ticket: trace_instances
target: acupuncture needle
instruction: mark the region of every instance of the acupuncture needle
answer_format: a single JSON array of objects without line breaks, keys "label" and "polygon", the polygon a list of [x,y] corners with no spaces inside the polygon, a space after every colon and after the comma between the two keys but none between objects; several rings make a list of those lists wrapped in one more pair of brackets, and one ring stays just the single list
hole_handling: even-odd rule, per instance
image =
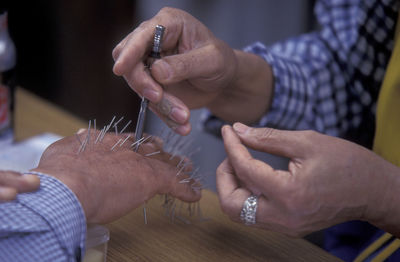
[{"label": "acupuncture needle", "polygon": [[[165,29],[165,27],[161,25],[156,25],[155,30],[153,42],[153,47],[148,60],[148,66],[151,70],[151,66],[154,61],[161,58],[161,43],[162,39]],[[149,101],[144,97],[142,97],[142,99],[139,113],[135,132],[135,141],[137,141],[142,138],[145,121],[146,113]],[[135,147],[134,151],[137,152],[139,148],[140,144],[139,142]]]},{"label": "acupuncture needle", "polygon": [[[161,43],[162,39],[165,29],[165,27],[161,25],[156,25],[153,42],[153,47],[149,56],[147,63],[149,70],[151,69],[151,66],[154,61],[161,58]],[[135,133],[135,141],[138,142],[143,136],[143,132],[146,114],[147,109],[149,101],[143,95],[142,99],[139,113]],[[143,209],[144,221],[147,225],[147,220],[146,203],[144,203]],[[141,143],[137,143],[135,147],[134,151],[137,152]]]}]

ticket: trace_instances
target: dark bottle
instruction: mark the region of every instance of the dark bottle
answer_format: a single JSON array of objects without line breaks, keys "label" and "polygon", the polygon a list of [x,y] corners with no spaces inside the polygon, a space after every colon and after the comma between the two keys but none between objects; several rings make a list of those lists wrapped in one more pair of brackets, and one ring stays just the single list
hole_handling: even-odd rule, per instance
[{"label": "dark bottle", "polygon": [[8,31],[8,15],[6,11],[0,12],[0,150],[5,145],[12,143],[14,138],[13,125],[14,97],[15,83],[16,48],[11,38]]}]

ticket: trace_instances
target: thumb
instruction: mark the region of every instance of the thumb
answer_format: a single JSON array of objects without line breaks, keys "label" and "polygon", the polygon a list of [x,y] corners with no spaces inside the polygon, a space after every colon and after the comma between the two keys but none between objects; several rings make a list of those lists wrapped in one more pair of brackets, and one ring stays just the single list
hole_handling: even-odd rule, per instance
[{"label": "thumb", "polygon": [[162,59],[157,60],[152,64],[151,73],[154,79],[161,84],[170,84],[179,82],[188,79],[202,77],[206,78],[216,73],[219,62],[215,60],[220,56],[217,56],[215,50],[210,46],[203,46],[203,47],[194,49],[186,53],[163,57]]},{"label": "thumb", "polygon": [[235,123],[233,126],[234,131],[236,132],[243,144],[255,150],[273,154],[276,155],[291,158],[302,156],[306,153],[305,147],[306,139],[303,134],[305,133],[301,131],[287,131],[270,128],[252,128],[245,125],[241,123]]}]

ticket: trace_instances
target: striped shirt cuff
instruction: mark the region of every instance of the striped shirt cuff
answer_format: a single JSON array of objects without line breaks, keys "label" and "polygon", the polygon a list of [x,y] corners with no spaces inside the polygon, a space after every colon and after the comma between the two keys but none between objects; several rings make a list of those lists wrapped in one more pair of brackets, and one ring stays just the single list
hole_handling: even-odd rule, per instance
[{"label": "striped shirt cuff", "polygon": [[18,197],[18,201],[23,205],[27,207],[39,215],[47,222],[51,229],[55,234],[62,249],[67,253],[68,257],[78,261],[84,257],[86,236],[86,218],[82,207],[76,195],[64,184],[59,180],[51,176],[36,172],[29,172],[26,174],[32,174],[36,175],[40,178],[41,184],[39,191],[25,194],[20,194]]}]

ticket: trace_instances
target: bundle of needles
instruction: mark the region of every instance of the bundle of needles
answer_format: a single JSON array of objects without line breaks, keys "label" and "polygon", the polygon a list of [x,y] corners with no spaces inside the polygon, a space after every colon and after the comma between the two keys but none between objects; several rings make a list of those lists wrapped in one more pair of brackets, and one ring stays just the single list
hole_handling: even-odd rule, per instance
[{"label": "bundle of needles", "polygon": [[[164,127],[157,136],[150,135],[146,135],[134,142],[134,133],[124,133],[132,122],[130,119],[123,125],[124,120],[123,116],[118,119],[115,115],[110,122],[101,129],[97,131],[96,120],[89,120],[86,136],[82,139],[76,134],[77,141],[79,142],[79,147],[77,151],[78,155],[84,152],[88,147],[95,149],[97,144],[101,144],[106,134],[112,132],[121,137],[110,149],[110,151],[116,151],[120,147],[127,143],[132,143],[129,145],[132,150],[139,144],[139,146],[145,143],[151,143],[156,142],[162,145],[161,149],[156,151],[143,154],[144,157],[151,157],[161,153],[161,151],[166,152],[170,154],[170,160],[179,160],[176,166],[177,172],[175,177],[183,177],[178,183],[187,183],[191,186],[192,190],[198,191],[202,189],[206,176],[200,172],[199,168],[192,168],[193,163],[189,160],[200,151],[200,147],[193,149],[193,140],[187,137],[183,137],[176,134],[168,128]],[[179,221],[186,224],[191,224],[193,220],[200,221],[204,221],[209,219],[204,217],[200,206],[200,202],[188,203],[175,198],[167,194],[162,197],[162,203],[161,207],[165,209],[165,214],[172,222]],[[147,219],[146,204],[144,203],[143,209],[145,225],[147,223]],[[121,130],[118,126],[122,126]]]}]

